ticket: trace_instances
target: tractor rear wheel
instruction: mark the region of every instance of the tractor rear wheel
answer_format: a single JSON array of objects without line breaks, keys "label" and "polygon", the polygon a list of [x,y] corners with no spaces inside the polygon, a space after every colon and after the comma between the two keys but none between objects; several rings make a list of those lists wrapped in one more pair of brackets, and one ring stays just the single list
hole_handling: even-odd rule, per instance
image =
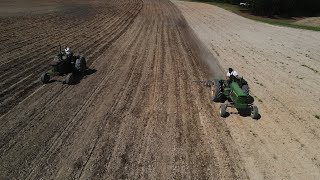
[{"label": "tractor rear wheel", "polygon": [[50,75],[48,73],[44,73],[42,74],[40,79],[42,83],[47,84],[50,80]]},{"label": "tractor rear wheel", "polygon": [[222,86],[219,81],[220,80],[214,80],[213,86],[211,86],[211,91],[212,101],[217,102],[221,102],[223,97],[223,90]]},{"label": "tractor rear wheel", "polygon": [[259,114],[257,106],[252,106],[251,115],[252,118],[254,119],[258,119],[259,115]]},{"label": "tractor rear wheel", "polygon": [[220,107],[220,116],[222,117],[226,117],[227,115],[227,105],[225,104],[221,104]]},{"label": "tractor rear wheel", "polygon": [[250,89],[249,91],[249,86],[247,85],[243,85],[242,88],[243,91],[246,96],[249,97]]},{"label": "tractor rear wheel", "polygon": [[74,77],[73,73],[69,73],[69,75],[68,73],[65,80],[66,84],[71,85],[72,85],[74,81]]},{"label": "tractor rear wheel", "polygon": [[86,66],[86,62],[85,58],[80,56],[80,58],[76,60],[75,65],[76,70],[83,74],[85,71],[87,67]]}]

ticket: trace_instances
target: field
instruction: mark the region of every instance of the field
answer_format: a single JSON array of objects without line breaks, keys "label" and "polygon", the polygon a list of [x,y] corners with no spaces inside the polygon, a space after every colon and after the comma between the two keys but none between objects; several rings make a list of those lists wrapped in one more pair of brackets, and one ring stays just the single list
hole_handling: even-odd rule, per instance
[{"label": "field", "polygon": [[[0,179],[215,179],[300,178],[305,177],[316,179],[320,177],[319,130],[319,85],[320,33],[266,25],[242,18],[213,6],[195,3],[163,0],[111,0],[75,1],[47,0],[11,1],[0,1],[0,173]],[[232,114],[226,119],[220,117],[217,104],[211,102],[209,90],[193,81],[223,77],[228,66],[233,67],[248,80],[257,104],[261,110],[261,119],[257,121],[250,118]],[[59,44],[70,47],[86,57],[92,73],[74,85],[63,84],[63,77],[44,85],[39,80],[40,75],[49,69],[49,64],[58,51]]]},{"label": "field", "polygon": [[223,68],[232,67],[249,81],[250,88],[258,106],[262,117],[259,121],[250,121],[238,116],[231,116],[225,121],[237,146],[250,179],[318,179],[320,175],[320,155],[319,151],[320,127],[319,115],[320,111],[320,86],[319,82],[320,76],[320,33],[311,31],[275,26],[247,19],[212,5],[197,3],[176,1],[175,3],[182,12],[191,28],[195,31],[199,38],[211,52]]},{"label": "field", "polygon": [[[44,13],[40,10],[32,13],[19,12],[1,17],[1,66],[1,80],[0,173],[0,179],[68,179],[115,179],[126,178],[197,179],[215,177],[240,178],[246,176],[241,166],[238,154],[225,123],[219,120],[219,115],[214,109],[207,90],[191,81],[209,78],[209,72],[205,65],[198,60],[200,52],[192,47],[195,42],[187,25],[179,10],[170,1],[114,0],[112,1],[93,1],[89,3],[73,4],[79,8],[57,9],[49,13]],[[46,71],[53,56],[58,53],[58,43],[69,46],[87,57],[90,68],[97,72],[87,76],[78,84],[69,86],[58,81],[43,86],[39,81],[40,74]]]}]

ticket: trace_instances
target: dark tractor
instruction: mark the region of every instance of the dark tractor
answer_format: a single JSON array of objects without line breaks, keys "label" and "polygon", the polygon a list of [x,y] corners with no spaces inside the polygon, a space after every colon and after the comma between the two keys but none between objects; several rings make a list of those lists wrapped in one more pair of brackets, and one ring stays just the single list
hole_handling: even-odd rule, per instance
[{"label": "dark tractor", "polygon": [[65,83],[69,85],[75,83],[75,77],[78,76],[84,76],[86,72],[87,69],[86,62],[85,58],[79,55],[73,55],[73,53],[67,54],[61,51],[61,45],[60,47],[60,51],[58,55],[56,55],[50,65],[51,69],[47,72],[41,75],[41,76],[40,80],[45,84],[50,82],[51,77],[58,76],[66,76],[65,79]]},{"label": "dark tractor", "polygon": [[[231,75],[229,80],[221,80],[215,79],[212,83],[211,81],[207,83],[207,86],[211,87],[212,100],[215,102],[220,102],[220,113],[221,117],[227,117],[228,115],[227,108],[229,107],[236,108],[240,114],[248,113],[249,112],[251,117],[254,119],[259,119],[260,116],[258,110],[257,106],[253,105],[253,98],[250,96],[248,83],[242,78],[238,78]],[[228,103],[224,103],[227,99]]]}]

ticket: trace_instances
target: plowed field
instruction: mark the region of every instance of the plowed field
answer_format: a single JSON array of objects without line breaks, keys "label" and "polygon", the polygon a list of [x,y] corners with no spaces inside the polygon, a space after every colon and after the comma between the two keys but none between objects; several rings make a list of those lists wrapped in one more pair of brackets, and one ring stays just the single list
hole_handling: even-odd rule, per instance
[{"label": "plowed field", "polygon": [[[194,80],[206,79],[216,72],[210,72],[205,63],[200,59],[209,53],[198,47],[199,43],[193,35],[181,13],[169,0],[118,0],[102,1],[96,0],[88,2],[83,1],[64,4],[60,1],[48,1],[49,5],[31,7],[25,12],[15,9],[0,17],[0,167],[0,179],[163,179],[211,179],[215,178],[236,179],[243,179],[247,177],[234,142],[225,122],[219,118],[216,106],[211,103],[208,91],[192,82]],[[97,71],[87,76],[80,83],[70,86],[57,81],[44,85],[39,82],[40,75],[47,70],[52,57],[57,53],[59,43],[70,47],[87,57],[89,68]],[[43,8],[53,9],[48,14]],[[1,5],[5,7],[5,0]]]}]

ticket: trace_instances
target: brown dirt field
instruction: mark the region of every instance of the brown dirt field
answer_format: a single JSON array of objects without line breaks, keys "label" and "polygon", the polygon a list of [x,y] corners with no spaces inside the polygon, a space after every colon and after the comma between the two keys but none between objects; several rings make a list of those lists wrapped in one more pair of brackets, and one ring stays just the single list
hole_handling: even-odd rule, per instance
[{"label": "brown dirt field", "polygon": [[233,114],[225,120],[238,149],[245,168],[250,179],[320,179],[320,119],[315,116],[320,116],[320,82],[320,33],[311,31],[294,29],[264,24],[244,18],[214,6],[200,3],[173,1],[182,12],[191,28],[195,31],[200,40],[205,44],[223,68],[234,67],[249,83],[262,117],[258,122]]},{"label": "brown dirt field", "polygon": [[[235,144],[230,134],[227,123],[220,119],[206,89],[193,83],[193,80],[206,79],[216,72],[211,72],[200,59],[211,54],[200,48],[200,44],[193,35],[181,13],[169,0],[111,0],[109,1],[91,1],[85,5],[64,11],[0,17],[0,83],[0,179],[223,179],[246,179],[247,175]],[[89,66],[95,73],[87,76],[78,84],[69,86],[58,81],[44,85],[39,82],[39,76],[48,69],[48,64],[57,51],[58,43],[69,46],[87,57]]]},{"label": "brown dirt field", "polygon": [[89,1],[85,0],[70,0],[66,1],[60,0],[45,0],[47,1],[39,0],[3,0],[1,1],[0,2],[0,16],[8,17],[13,16],[17,17],[18,16],[28,16],[38,14],[62,13],[78,12],[81,9],[88,9],[93,6],[98,7],[96,6],[103,3],[103,1],[99,0],[93,0]]}]

